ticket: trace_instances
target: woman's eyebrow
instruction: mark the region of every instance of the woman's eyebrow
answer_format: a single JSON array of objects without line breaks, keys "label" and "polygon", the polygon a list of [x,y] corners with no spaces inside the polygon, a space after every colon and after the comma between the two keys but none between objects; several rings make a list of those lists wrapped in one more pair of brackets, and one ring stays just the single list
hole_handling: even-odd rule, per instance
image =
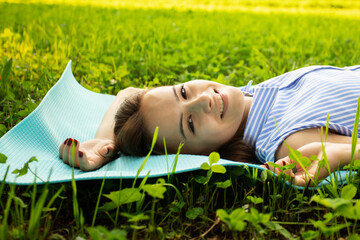
[{"label": "woman's eyebrow", "polygon": [[[179,124],[180,132],[184,139],[186,140],[186,137],[184,133],[183,126],[183,113],[181,112],[180,116],[180,120]],[[177,101],[179,102],[180,101],[179,97],[176,92],[175,85],[173,85],[172,90],[173,88],[173,92]]]}]

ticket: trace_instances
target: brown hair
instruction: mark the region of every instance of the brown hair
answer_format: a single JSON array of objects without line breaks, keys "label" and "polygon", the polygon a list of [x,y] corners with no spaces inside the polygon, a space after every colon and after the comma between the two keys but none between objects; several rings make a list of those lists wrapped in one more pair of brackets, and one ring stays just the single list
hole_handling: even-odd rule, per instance
[{"label": "brown hair", "polygon": [[[143,116],[140,111],[141,100],[143,96],[147,91],[146,90],[134,94],[127,98],[120,106],[115,116],[115,128],[114,126],[115,142],[116,152],[120,152],[127,155],[141,156],[145,156],[149,151],[151,146],[152,138],[149,133],[145,130]],[[159,153],[156,147],[153,151],[153,154],[159,154]]]},{"label": "brown hair", "polygon": [[229,141],[225,144],[219,148],[218,152],[223,159],[227,159],[239,162],[252,163],[261,163],[258,159],[255,154],[255,148],[250,145],[243,140],[242,130],[239,128],[234,137]]},{"label": "brown hair", "polygon": [[[143,156],[147,155],[150,150],[152,139],[152,135],[145,129],[143,116],[140,111],[141,102],[142,98],[147,91],[142,91],[131,96],[122,103],[115,117],[115,125],[114,129],[116,150],[126,155]],[[222,158],[242,162],[254,163],[258,162],[253,148],[243,141],[240,128],[239,129],[233,138],[221,147],[218,151],[221,157]],[[152,153],[153,154],[163,154],[164,150],[156,144]]]}]

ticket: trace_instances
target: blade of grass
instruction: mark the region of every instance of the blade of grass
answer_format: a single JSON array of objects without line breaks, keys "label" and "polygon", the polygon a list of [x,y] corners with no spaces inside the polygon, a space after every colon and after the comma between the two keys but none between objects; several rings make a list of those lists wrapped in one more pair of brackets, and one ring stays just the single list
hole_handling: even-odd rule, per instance
[{"label": "blade of grass", "polygon": [[154,133],[152,141],[152,144],[149,152],[143,162],[138,170],[134,180],[133,183],[132,187],[134,188],[135,187],[136,181],[140,173],[143,169],[150,156],[152,151],[153,151],[154,146],[155,146],[158,135],[158,131],[159,129],[160,128],[156,127]]},{"label": "blade of grass", "polygon": [[43,240],[47,238],[48,237],[48,233],[51,229],[50,227],[52,223],[52,218],[48,216],[45,221],[44,228],[43,226],[44,231],[42,233],[42,238],[41,236],[40,240]]},{"label": "blade of grass", "polygon": [[[43,210],[44,206],[48,193],[48,183],[46,183],[40,197],[36,203],[34,207],[31,212],[30,217],[28,230],[27,235],[29,238],[30,239],[37,239],[38,237],[39,232],[40,228],[40,222],[41,214]],[[36,185],[36,182],[34,182],[34,185]]]},{"label": "blade of grass", "polygon": [[151,171],[149,170],[148,172],[141,182],[139,186],[139,190],[140,188],[141,190],[146,183]]},{"label": "blade of grass", "polygon": [[180,144],[177,151],[176,156],[175,156],[172,168],[172,173],[171,171],[170,179],[169,183],[172,183],[173,182],[174,174],[175,176],[176,167],[177,165],[180,152],[183,146],[183,143],[180,143]]},{"label": "blade of grass", "polygon": [[[140,200],[136,202],[136,211],[139,212],[141,211],[141,209],[143,206],[145,198],[145,194],[143,194],[141,199]],[[150,172],[149,170],[147,174],[142,181],[139,186],[139,189],[142,189],[145,184],[146,183],[150,173]],[[128,208],[130,211],[130,205],[129,203]]]},{"label": "blade of grass", "polygon": [[[329,114],[327,114],[327,118],[325,134],[325,138],[323,141],[323,130],[322,126],[320,130],[321,132],[321,142],[323,157],[329,173],[330,179],[331,177],[331,182],[333,186],[336,186],[335,183],[333,176],[332,177],[330,166],[325,149],[327,139],[329,123]],[[318,169],[318,173],[320,170],[321,169]],[[316,175],[318,175],[317,173]]]},{"label": "blade of grass", "polygon": [[[172,169],[171,173],[170,174],[169,168],[167,168],[168,182],[169,183],[173,183],[174,175],[176,170],[177,162],[178,164],[178,159],[181,149],[183,145],[184,144],[180,143],[175,157],[173,162]],[[167,191],[166,193],[169,199],[170,199],[170,197],[173,193],[171,191]],[[165,151],[166,158],[167,164],[168,167],[168,161],[167,151]],[[165,137],[164,140],[164,146],[166,146],[165,143]]]},{"label": "blade of grass", "polygon": [[71,182],[72,186],[72,190],[73,194],[72,193],[73,199],[73,206],[74,216],[78,230],[79,230],[82,228],[84,221],[84,220],[81,208],[80,210],[79,207],[77,197],[77,188],[75,178],[74,168],[75,158],[75,144],[73,140],[72,145],[72,162],[73,160],[72,169],[72,180]]},{"label": "blade of grass", "polygon": [[31,197],[31,212],[33,212],[35,208],[36,197],[37,193],[37,186],[36,181],[34,178],[33,189]]},{"label": "blade of grass", "polygon": [[45,209],[50,209],[50,208],[56,199],[57,198],[59,197],[61,192],[62,192],[64,188],[63,184],[51,198],[47,204]]},{"label": "blade of grass", "polygon": [[7,80],[9,76],[11,71],[12,63],[13,59],[11,57],[6,63],[3,69],[3,71],[1,77],[1,81],[0,81],[2,84],[2,90],[6,92],[7,89],[5,84],[7,83]]},{"label": "blade of grass", "polygon": [[8,197],[7,199],[5,211],[4,210],[3,224],[5,223],[7,224],[8,217],[10,210],[11,204],[13,197],[14,195],[15,197],[15,186],[14,184],[10,184],[10,193],[8,193]]},{"label": "blade of grass", "polygon": [[169,165],[168,161],[168,157],[166,143],[165,137],[163,137],[164,151],[164,153],[166,157],[167,171],[167,173],[168,183],[170,179]]},{"label": "blade of grass", "polygon": [[101,196],[103,191],[103,188],[105,184],[105,175],[102,181],[101,187],[99,192],[98,197],[96,204],[94,213],[92,221],[91,227],[94,227],[97,214],[100,201]]},{"label": "blade of grass", "polygon": [[360,97],[358,98],[356,114],[353,128],[352,135],[352,146],[351,157],[350,168],[349,172],[348,183],[353,182],[352,175],[352,167],[354,163],[355,154],[357,145],[358,135],[359,120],[360,104]]},{"label": "blade of grass", "polygon": [[162,185],[167,186],[169,186],[173,188],[174,188],[175,192],[176,192],[176,196],[179,198],[180,202],[184,202],[183,195],[182,197],[181,193],[173,184],[169,183],[165,183]]},{"label": "blade of grass", "polygon": [[[4,176],[3,180],[0,186],[0,197],[2,196],[5,185],[5,182],[9,169],[10,166],[8,164],[7,169]],[[4,202],[0,201],[0,205],[3,210],[4,208],[3,203]]]},{"label": "blade of grass", "polygon": [[285,144],[289,151],[294,157],[296,159],[292,159],[299,164],[304,171],[305,173],[305,180],[306,182],[306,178],[309,177],[312,182],[315,183],[314,179],[311,176],[307,170],[307,169],[302,162],[297,156],[295,153],[295,151],[288,145],[286,141],[284,141]]},{"label": "blade of grass", "polygon": [[[50,227],[52,224],[52,222],[56,222],[57,214],[56,215],[54,219],[52,217],[48,216],[47,217],[45,220],[45,225],[44,230],[40,239],[46,239],[47,235],[48,237],[48,233],[51,229]],[[43,210],[43,211],[48,210],[50,210],[50,208],[54,202],[60,195],[64,188],[63,184],[51,198],[49,202],[48,202],[46,206]],[[61,206],[61,205],[60,206],[58,210],[59,213]]]}]

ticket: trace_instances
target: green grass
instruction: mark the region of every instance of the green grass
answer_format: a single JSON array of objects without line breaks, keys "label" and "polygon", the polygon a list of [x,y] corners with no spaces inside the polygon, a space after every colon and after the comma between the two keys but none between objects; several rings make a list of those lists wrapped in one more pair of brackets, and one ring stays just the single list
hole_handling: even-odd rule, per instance
[{"label": "green grass", "polygon": [[[36,1],[30,4],[0,2],[0,137],[32,111],[59,78],[69,59],[73,59],[73,69],[75,76],[83,86],[98,92],[116,94],[118,90],[129,86],[148,87],[187,81],[198,78],[207,79],[237,86],[245,85],[250,79],[257,83],[291,70],[314,64],[342,66],[360,64],[360,35],[358,29],[360,18],[354,15],[347,16],[314,11],[310,13],[264,12],[234,10],[230,11],[219,10],[209,11],[196,7],[205,2],[197,1],[193,8],[190,1],[185,2],[189,7],[171,9],[151,8],[131,8],[128,0],[126,7],[98,6],[84,5],[47,4]],[[266,171],[261,176],[249,169],[233,168],[224,174],[202,171],[168,177],[172,180],[166,183],[152,179],[143,182],[139,179],[136,183],[126,180],[113,180],[85,182],[77,182],[77,188],[73,192],[71,184],[60,184],[23,187],[1,184],[0,235],[15,239],[60,237],[92,236],[96,239],[97,234],[135,239],[150,238],[179,238],[186,239],[199,236],[210,237],[276,239],[314,235],[319,239],[344,237],[360,232],[356,217],[342,211],[342,207],[358,211],[359,185],[357,177],[348,189],[327,187],[317,192],[308,190],[302,191],[286,187],[281,179],[274,178]],[[346,3],[328,0],[316,5],[315,1],[309,1],[306,7],[311,10],[320,7],[351,10]],[[261,1],[262,7],[299,7],[295,1],[274,1]],[[240,6],[248,6],[250,1],[235,1]],[[127,200],[121,199],[122,194],[130,194]],[[222,1],[220,6],[226,6],[230,2]],[[218,1],[206,1],[211,5]],[[342,202],[335,206],[332,201]],[[311,201],[313,195],[319,196]],[[355,3],[354,9],[360,9]]]},{"label": "green grass", "polygon": [[[62,4],[79,5],[86,6],[90,5],[92,6],[126,8],[146,8],[159,9],[163,8],[170,9],[185,10],[189,9],[214,10],[236,11],[241,10],[260,12],[287,12],[291,11],[296,12],[305,12],[309,13],[320,12],[330,12],[342,15],[352,13],[354,16],[360,8],[360,3],[356,0],[301,0],[259,0],[255,1],[251,0],[182,0],[158,0],[154,1],[146,0],[140,0],[136,1],[128,0],[102,0],[104,1],[93,0],[27,0],[26,3],[33,3]],[[25,0],[7,0],[7,2],[16,3],[21,3]]]},{"label": "green grass", "polygon": [[359,63],[359,35],[356,30],[360,20],[356,19],[317,15],[269,14],[238,12],[181,11],[101,8],[77,6],[33,4],[29,5],[1,3],[0,12],[0,73],[8,59],[13,58],[12,70],[8,81],[2,83],[7,90],[7,100],[1,103],[0,123],[9,129],[32,110],[59,77],[69,59],[74,60],[74,72],[77,79],[85,86],[94,91],[115,94],[118,90],[128,86],[151,86],[198,78],[210,79],[239,86],[251,79],[256,83],[290,70],[308,65],[325,64],[341,66]]}]

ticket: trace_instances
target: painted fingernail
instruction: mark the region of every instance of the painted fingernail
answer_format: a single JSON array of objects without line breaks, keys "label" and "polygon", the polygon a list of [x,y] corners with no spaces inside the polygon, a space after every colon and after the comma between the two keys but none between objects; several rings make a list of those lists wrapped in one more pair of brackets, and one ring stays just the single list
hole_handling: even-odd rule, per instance
[{"label": "painted fingernail", "polygon": [[79,150],[78,155],[81,159],[83,157],[83,153],[84,152],[80,151]]},{"label": "painted fingernail", "polygon": [[283,159],[282,163],[284,167],[286,164],[286,163]]},{"label": "painted fingernail", "polygon": [[269,163],[266,163],[264,164],[267,169],[270,170],[270,168],[268,164]]},{"label": "painted fingernail", "polygon": [[66,144],[68,140],[68,137],[64,142],[64,144]]},{"label": "painted fingernail", "polygon": [[77,146],[78,142],[76,139],[74,139],[75,147]]},{"label": "painted fingernail", "polygon": [[67,142],[67,144],[69,147],[72,143],[72,139],[70,137]]}]

